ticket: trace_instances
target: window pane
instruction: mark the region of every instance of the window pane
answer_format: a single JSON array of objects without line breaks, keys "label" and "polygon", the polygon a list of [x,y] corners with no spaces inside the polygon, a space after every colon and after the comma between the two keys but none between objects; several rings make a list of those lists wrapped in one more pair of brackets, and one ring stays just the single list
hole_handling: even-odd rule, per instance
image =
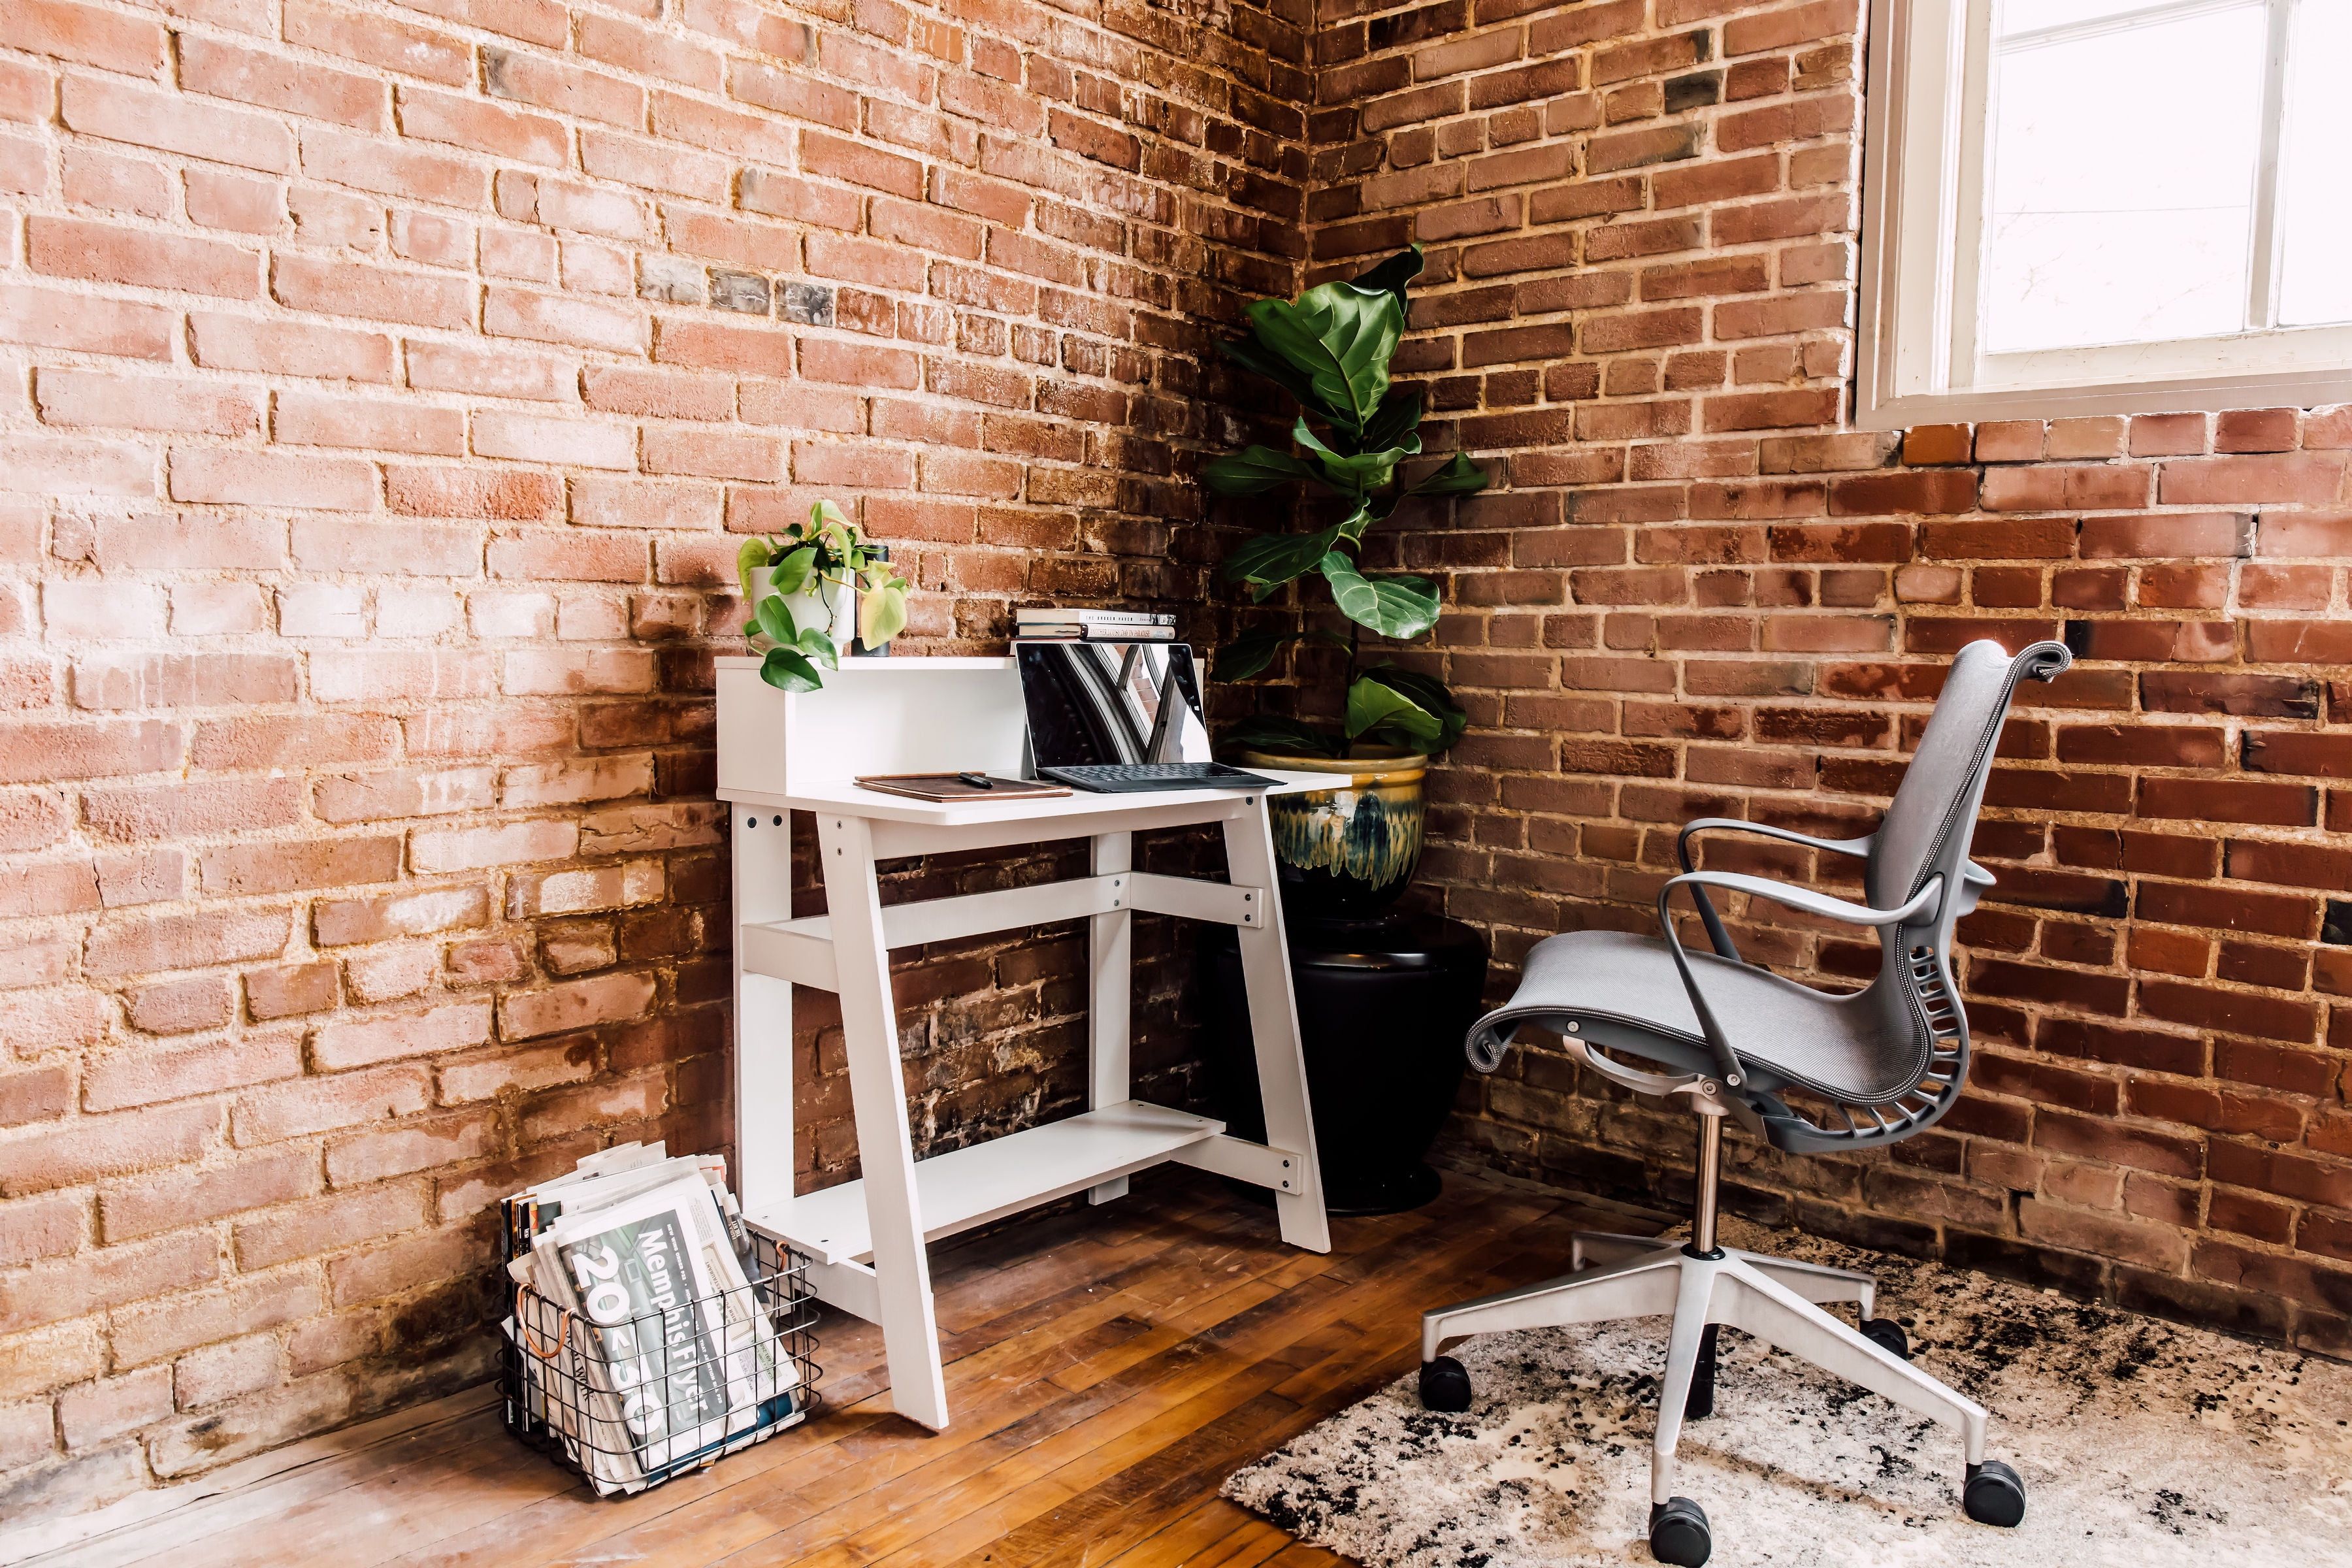
[{"label": "window pane", "polygon": [[2340,0],[2306,0],[2299,6],[2290,44],[2280,218],[2283,267],[2279,320],[2283,326],[2352,321],[2352,164],[2346,151],[2352,146],[2352,94],[2344,84],[2352,66],[2352,6]]},{"label": "window pane", "polygon": [[2164,0],[2007,0],[2000,21],[1999,35],[2005,38],[2087,21],[2106,19],[2149,9]]},{"label": "window pane", "polygon": [[1983,277],[1982,347],[1988,353],[2202,336],[2244,329],[2254,179],[2259,154],[2266,21],[2260,0],[2240,5],[2063,42],[1999,49],[1990,121],[1991,174]]}]

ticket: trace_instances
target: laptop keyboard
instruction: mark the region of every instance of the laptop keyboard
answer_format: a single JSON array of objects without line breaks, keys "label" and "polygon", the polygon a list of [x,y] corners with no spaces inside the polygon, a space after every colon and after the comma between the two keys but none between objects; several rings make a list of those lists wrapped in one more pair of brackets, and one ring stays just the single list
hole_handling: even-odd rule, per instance
[{"label": "laptop keyboard", "polygon": [[1234,771],[1216,763],[1188,763],[1145,764],[1131,763],[1076,765],[1052,770],[1058,773],[1076,774],[1091,780],[1127,783],[1155,783],[1222,776]]},{"label": "laptop keyboard", "polygon": [[1139,792],[1167,788],[1246,788],[1274,785],[1276,781],[1221,763],[1196,762],[1168,763],[1107,763],[1039,767],[1040,775],[1086,790],[1107,793]]}]

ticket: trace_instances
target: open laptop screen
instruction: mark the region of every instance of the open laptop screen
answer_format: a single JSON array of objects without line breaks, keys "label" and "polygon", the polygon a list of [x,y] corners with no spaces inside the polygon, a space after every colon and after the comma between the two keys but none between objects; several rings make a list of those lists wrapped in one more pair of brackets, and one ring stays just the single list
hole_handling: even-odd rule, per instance
[{"label": "open laptop screen", "polygon": [[1037,642],[1014,642],[1034,763],[1038,767],[1111,763],[1209,762],[1212,756],[1192,649],[1182,643]]}]

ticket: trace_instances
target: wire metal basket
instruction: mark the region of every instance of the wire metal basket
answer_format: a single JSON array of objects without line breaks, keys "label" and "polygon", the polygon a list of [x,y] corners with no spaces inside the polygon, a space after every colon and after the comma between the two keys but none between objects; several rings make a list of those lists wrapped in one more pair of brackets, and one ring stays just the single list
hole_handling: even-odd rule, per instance
[{"label": "wire metal basket", "polygon": [[516,1286],[513,1316],[501,1350],[504,1420],[510,1432],[589,1480],[602,1495],[627,1495],[698,1468],[803,1421],[819,1405],[815,1297],[806,1281],[806,1259],[754,1231],[746,1287],[723,1290],[615,1322],[594,1323],[527,1285]]}]

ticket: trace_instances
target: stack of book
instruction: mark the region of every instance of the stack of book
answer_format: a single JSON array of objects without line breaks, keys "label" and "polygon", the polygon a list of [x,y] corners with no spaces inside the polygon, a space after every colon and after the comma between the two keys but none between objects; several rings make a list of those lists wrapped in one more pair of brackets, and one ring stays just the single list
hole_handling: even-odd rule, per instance
[{"label": "stack of book", "polygon": [[509,1390],[523,1415],[560,1435],[566,1455],[602,1494],[635,1491],[797,1422],[809,1405],[777,1308],[782,1307],[726,1184],[721,1156],[667,1157],[661,1145],[629,1144],[591,1154],[576,1169],[504,1199],[511,1279],[520,1288],[506,1330],[519,1349],[520,1386]]},{"label": "stack of book", "polygon": [[1170,642],[1175,639],[1175,620],[1172,614],[1106,609],[1026,605],[1016,608],[1014,637],[1030,641]]}]

